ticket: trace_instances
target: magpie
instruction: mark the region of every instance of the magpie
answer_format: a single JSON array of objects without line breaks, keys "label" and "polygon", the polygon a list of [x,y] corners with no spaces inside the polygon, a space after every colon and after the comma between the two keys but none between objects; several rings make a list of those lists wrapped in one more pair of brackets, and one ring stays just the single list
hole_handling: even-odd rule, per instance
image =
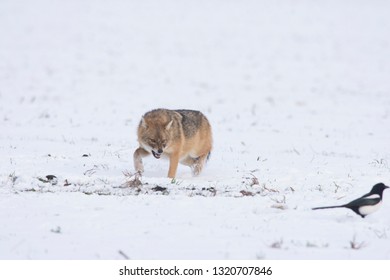
[{"label": "magpie", "polygon": [[332,206],[318,207],[312,208],[312,210],[324,209],[337,208],[348,208],[350,209],[363,218],[367,215],[372,213],[379,209],[382,201],[383,190],[390,188],[382,183],[378,183],[372,187],[371,191],[361,197],[350,202],[346,204],[336,206]]}]

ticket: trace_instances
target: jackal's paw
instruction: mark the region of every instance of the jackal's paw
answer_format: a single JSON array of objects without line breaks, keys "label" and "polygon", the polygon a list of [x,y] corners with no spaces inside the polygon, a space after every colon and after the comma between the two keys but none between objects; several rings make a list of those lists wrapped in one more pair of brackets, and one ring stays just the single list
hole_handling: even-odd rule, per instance
[{"label": "jackal's paw", "polygon": [[144,171],[144,167],[142,163],[143,162],[136,162],[135,165],[135,171],[140,174],[142,174]]},{"label": "jackal's paw", "polygon": [[143,173],[144,169],[142,158],[139,151],[140,149],[139,147],[134,154],[134,158],[133,156],[135,170],[136,172]]}]

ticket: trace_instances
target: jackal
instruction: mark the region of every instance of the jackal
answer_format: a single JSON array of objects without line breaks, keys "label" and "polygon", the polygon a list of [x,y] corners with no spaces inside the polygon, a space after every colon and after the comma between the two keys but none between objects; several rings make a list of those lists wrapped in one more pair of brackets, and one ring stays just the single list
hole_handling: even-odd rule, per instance
[{"label": "jackal", "polygon": [[151,154],[157,159],[163,156],[169,158],[170,161],[168,175],[169,178],[175,178],[178,165],[179,162],[190,167],[192,171],[193,175],[198,175],[202,170],[204,165],[210,154],[212,147],[212,137],[211,126],[208,120],[201,112],[192,110],[178,110],[156,109],[145,113],[139,124],[137,133],[138,137],[139,146],[134,153],[134,165],[137,172],[142,173],[144,170],[142,158]]}]

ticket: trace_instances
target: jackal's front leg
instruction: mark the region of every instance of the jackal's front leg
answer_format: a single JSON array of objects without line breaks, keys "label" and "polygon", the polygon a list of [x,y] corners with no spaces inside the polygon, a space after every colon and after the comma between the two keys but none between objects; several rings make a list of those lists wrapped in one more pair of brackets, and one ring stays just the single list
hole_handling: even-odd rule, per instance
[{"label": "jackal's front leg", "polygon": [[133,156],[135,171],[139,173],[143,173],[144,172],[144,168],[142,160],[142,158],[151,154],[144,149],[140,147],[136,149],[133,155]]},{"label": "jackal's front leg", "polygon": [[179,161],[179,154],[177,153],[170,155],[170,159],[169,157],[170,162],[168,174],[169,179],[170,178],[175,178]]}]

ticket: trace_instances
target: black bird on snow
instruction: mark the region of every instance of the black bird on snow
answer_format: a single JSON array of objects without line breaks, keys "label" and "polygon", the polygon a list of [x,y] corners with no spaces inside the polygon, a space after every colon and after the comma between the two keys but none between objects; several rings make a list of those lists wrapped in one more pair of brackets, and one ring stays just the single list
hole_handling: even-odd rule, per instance
[{"label": "black bird on snow", "polygon": [[389,187],[381,183],[377,183],[379,184],[374,185],[370,192],[366,194],[361,197],[343,205],[334,206],[316,207],[311,210],[325,209],[336,208],[348,208],[350,209],[363,218],[368,215],[376,211],[380,208],[382,200],[383,191]]}]

